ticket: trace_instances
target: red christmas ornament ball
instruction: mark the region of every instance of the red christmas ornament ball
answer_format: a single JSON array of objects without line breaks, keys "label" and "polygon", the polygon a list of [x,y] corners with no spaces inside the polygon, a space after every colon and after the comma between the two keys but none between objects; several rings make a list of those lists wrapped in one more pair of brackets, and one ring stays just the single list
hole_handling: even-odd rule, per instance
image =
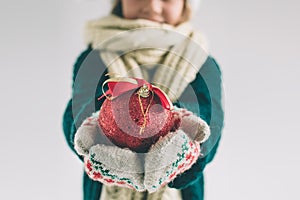
[{"label": "red christmas ornament ball", "polygon": [[98,122],[104,134],[116,145],[122,148],[126,147],[136,152],[142,153],[147,152],[150,147],[162,136],[164,136],[174,128],[173,125],[172,115],[171,111],[163,107],[159,98],[155,93],[149,93],[149,97],[143,97],[139,95],[138,90],[132,90],[126,92],[112,100],[108,99],[105,100],[100,110]]}]

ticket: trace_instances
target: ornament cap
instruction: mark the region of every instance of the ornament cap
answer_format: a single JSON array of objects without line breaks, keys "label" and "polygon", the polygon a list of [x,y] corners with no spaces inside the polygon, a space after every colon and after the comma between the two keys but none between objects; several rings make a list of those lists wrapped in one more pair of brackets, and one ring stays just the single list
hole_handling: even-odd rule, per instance
[{"label": "ornament cap", "polygon": [[[139,88],[137,94],[142,97],[145,98],[149,97],[150,93],[155,94],[158,96],[161,102],[163,107],[169,110],[173,110],[173,105],[171,101],[165,93],[159,88],[153,85],[142,79],[125,77],[120,77],[116,78],[111,78],[106,80],[102,85],[102,89],[103,95],[98,98],[98,100],[102,99],[104,97],[109,98],[107,99],[112,100],[115,98],[128,91]],[[108,89],[105,93],[104,89],[104,85],[108,83]],[[122,84],[122,87],[116,87],[117,84]]]},{"label": "ornament cap", "polygon": [[149,97],[149,90],[147,85],[145,84],[144,83],[142,87],[140,87],[140,88],[138,92],[138,93],[141,97],[145,98]]}]

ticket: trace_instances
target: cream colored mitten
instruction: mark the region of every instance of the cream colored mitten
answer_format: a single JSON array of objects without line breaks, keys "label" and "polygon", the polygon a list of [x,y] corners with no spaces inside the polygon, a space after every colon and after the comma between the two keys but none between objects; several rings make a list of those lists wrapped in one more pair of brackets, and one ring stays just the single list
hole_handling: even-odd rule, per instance
[{"label": "cream colored mitten", "polygon": [[177,131],[168,133],[166,136],[160,138],[158,142],[151,147],[149,151],[145,156],[145,176],[144,185],[149,192],[154,192],[176,178],[176,176],[191,168],[201,154],[200,144],[207,140],[210,134],[210,129],[206,122],[188,110],[175,107],[173,111],[174,120],[178,127]]},{"label": "cream colored mitten", "polygon": [[195,163],[198,158],[200,154],[200,144],[192,140],[180,129],[175,132],[170,132],[167,136],[160,138],[158,142],[153,145],[150,150],[145,156],[145,177],[144,184],[146,188],[150,193],[156,191],[170,182],[175,179],[177,175],[182,173],[190,168]]},{"label": "cream colored mitten", "polygon": [[84,157],[84,164],[86,172],[91,179],[95,180],[107,185],[117,185],[117,186],[130,188],[139,191],[145,191],[144,182],[144,160],[142,156],[128,149],[120,148],[112,144],[100,130],[98,123],[98,118],[99,114],[98,112],[86,119],[78,129],[75,135],[75,151]]},{"label": "cream colored mitten", "polygon": [[107,185],[113,185],[130,188],[140,192],[145,191],[144,182],[144,178],[143,159],[140,159],[139,154],[127,149],[123,149],[115,146],[111,146],[98,144],[92,147],[88,156],[85,157],[85,170],[91,179],[95,180]]},{"label": "cream colored mitten", "polygon": [[182,108],[177,108],[179,107],[174,106],[173,113],[174,119],[175,121],[177,117],[178,118],[180,122],[179,129],[183,130],[191,139],[200,143],[204,142],[209,138],[210,134],[210,129],[207,123],[202,119],[186,109]]}]

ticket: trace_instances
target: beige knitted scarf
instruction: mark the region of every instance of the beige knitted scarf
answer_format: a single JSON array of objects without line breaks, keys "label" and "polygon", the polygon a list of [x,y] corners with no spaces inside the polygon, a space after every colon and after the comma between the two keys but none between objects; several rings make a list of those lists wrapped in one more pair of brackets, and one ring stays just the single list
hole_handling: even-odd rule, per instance
[{"label": "beige knitted scarf", "polygon": [[106,17],[90,21],[86,24],[85,37],[87,44],[92,44],[92,48],[100,50],[100,56],[107,66],[110,77],[115,77],[117,76],[142,78],[161,88],[169,97],[173,102],[177,100],[183,92],[189,83],[195,79],[197,73],[207,58],[207,54],[203,38],[199,33],[194,31],[190,23],[183,23],[175,27],[170,25],[155,22],[143,19],[130,20],[121,18],[114,15],[110,15]]}]

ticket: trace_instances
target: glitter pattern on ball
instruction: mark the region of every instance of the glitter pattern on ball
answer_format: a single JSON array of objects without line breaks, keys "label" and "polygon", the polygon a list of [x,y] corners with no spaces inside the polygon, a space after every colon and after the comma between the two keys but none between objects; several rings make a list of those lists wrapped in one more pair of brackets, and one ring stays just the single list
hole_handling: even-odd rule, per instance
[{"label": "glitter pattern on ball", "polygon": [[[131,90],[117,97],[112,100],[106,99],[103,104],[100,110],[98,122],[104,134],[116,145],[122,148],[128,148],[136,152],[143,153],[147,152],[151,145],[155,143],[161,136],[165,136],[166,134],[174,129],[174,123],[172,119],[172,112],[169,110],[162,107],[160,99],[156,94],[152,93],[147,97],[143,97],[139,96],[138,90]],[[142,128],[144,123],[144,129]]]}]

